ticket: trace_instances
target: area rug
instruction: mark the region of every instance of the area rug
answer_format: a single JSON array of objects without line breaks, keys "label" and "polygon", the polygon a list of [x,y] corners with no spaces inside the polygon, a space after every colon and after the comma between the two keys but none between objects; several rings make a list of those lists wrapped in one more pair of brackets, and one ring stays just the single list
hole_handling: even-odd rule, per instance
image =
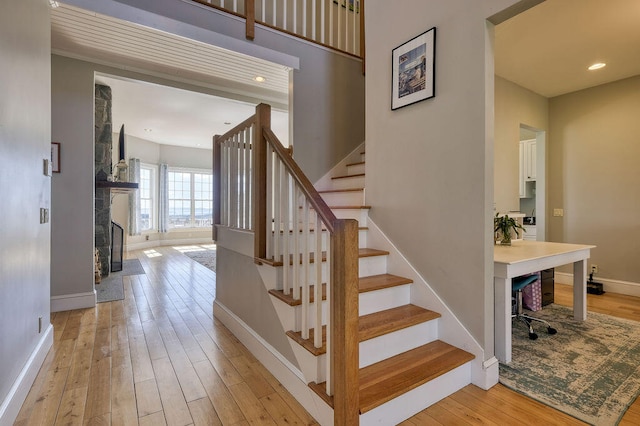
[{"label": "area rug", "polygon": [[514,322],[512,362],[507,365],[500,364],[500,382],[506,386],[588,423],[595,425],[616,425],[626,410],[634,401],[640,392],[640,322],[616,318],[607,315],[589,312],[586,322],[575,321],[570,308],[552,304],[535,313],[536,317],[549,321],[559,332],[555,335],[547,334],[544,325],[534,325],[539,335],[537,340],[529,340],[526,326]]},{"label": "area rug", "polygon": [[95,286],[96,290],[97,303],[107,302],[124,299],[123,276],[145,274],[143,267],[138,259],[123,260],[123,267],[122,271],[112,272],[106,277],[102,278],[101,282]]},{"label": "area rug", "polygon": [[201,264],[211,270],[215,272],[216,270],[216,250],[206,249],[207,250],[191,251],[184,251],[183,253],[195,261]]}]

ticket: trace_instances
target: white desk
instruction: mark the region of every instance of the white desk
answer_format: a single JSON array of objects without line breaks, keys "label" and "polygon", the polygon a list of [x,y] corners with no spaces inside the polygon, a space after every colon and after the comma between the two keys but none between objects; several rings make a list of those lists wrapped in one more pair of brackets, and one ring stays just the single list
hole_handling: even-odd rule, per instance
[{"label": "white desk", "polygon": [[503,363],[511,362],[512,317],[511,306],[512,278],[526,274],[573,263],[573,299],[574,319],[579,320],[586,320],[586,284],[587,266],[586,261],[590,256],[590,250],[596,246],[522,240],[524,241],[513,241],[511,246],[496,245],[494,249],[494,276],[495,356]]}]

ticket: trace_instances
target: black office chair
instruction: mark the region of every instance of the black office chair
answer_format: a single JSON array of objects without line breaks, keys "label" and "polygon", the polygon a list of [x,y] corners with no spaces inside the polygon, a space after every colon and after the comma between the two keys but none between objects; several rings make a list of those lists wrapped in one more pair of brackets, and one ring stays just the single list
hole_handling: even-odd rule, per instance
[{"label": "black office chair", "polygon": [[517,277],[512,280],[512,290],[515,294],[515,299],[516,303],[515,308],[515,314],[512,314],[512,319],[516,318],[525,323],[529,330],[529,337],[532,341],[538,338],[538,336],[533,329],[532,322],[537,321],[543,323],[547,326],[547,333],[553,335],[557,333],[557,330],[550,325],[547,321],[529,316],[530,315],[523,314],[523,289],[537,280],[538,278],[537,274],[527,276]]}]

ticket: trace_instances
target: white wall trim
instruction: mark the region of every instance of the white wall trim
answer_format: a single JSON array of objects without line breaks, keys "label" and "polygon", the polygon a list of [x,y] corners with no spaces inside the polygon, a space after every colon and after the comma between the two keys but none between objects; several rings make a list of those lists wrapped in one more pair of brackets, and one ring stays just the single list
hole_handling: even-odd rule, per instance
[{"label": "white wall trim", "polygon": [[92,292],[69,294],[57,296],[52,296],[50,300],[50,308],[51,312],[56,312],[79,309],[95,307],[97,300],[95,288]]},{"label": "white wall trim", "polygon": [[[640,283],[631,282],[604,278],[595,277],[593,281],[602,283],[604,291],[607,292],[640,297]],[[554,277],[554,281],[561,284],[573,285],[573,274],[555,271]]]},{"label": "white wall trim", "polygon": [[310,389],[305,382],[302,372],[283,356],[244,322],[226,307],[215,300],[213,308],[215,318],[224,324],[274,376],[321,425],[333,425],[333,410]]},{"label": "white wall trim", "polygon": [[47,354],[53,343],[53,326],[49,323],[38,343],[26,362],[17,379],[16,379],[7,396],[0,406],[0,426],[9,426],[13,424],[42,365]]}]

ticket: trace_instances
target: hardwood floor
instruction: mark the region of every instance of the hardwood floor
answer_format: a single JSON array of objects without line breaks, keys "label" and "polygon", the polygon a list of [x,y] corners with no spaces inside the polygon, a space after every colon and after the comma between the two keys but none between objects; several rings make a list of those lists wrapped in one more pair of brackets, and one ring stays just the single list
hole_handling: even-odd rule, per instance
[{"label": "hardwood floor", "polygon": [[[212,317],[212,304],[215,293],[215,274],[173,248],[165,247],[130,254],[141,261],[147,274],[125,277],[125,300],[98,304],[96,308],[54,313],[51,320],[54,325],[54,346],[48,355],[17,418],[15,425],[250,425],[317,424],[304,409],[225,327]],[[499,385],[487,391],[470,385],[402,423],[406,426],[420,425],[515,424],[575,425],[584,423]],[[601,296],[588,295],[588,310],[640,321],[640,298],[605,293]],[[635,402],[626,414],[620,425],[640,424],[640,403]],[[571,305],[571,287],[556,284],[556,303]]]}]

